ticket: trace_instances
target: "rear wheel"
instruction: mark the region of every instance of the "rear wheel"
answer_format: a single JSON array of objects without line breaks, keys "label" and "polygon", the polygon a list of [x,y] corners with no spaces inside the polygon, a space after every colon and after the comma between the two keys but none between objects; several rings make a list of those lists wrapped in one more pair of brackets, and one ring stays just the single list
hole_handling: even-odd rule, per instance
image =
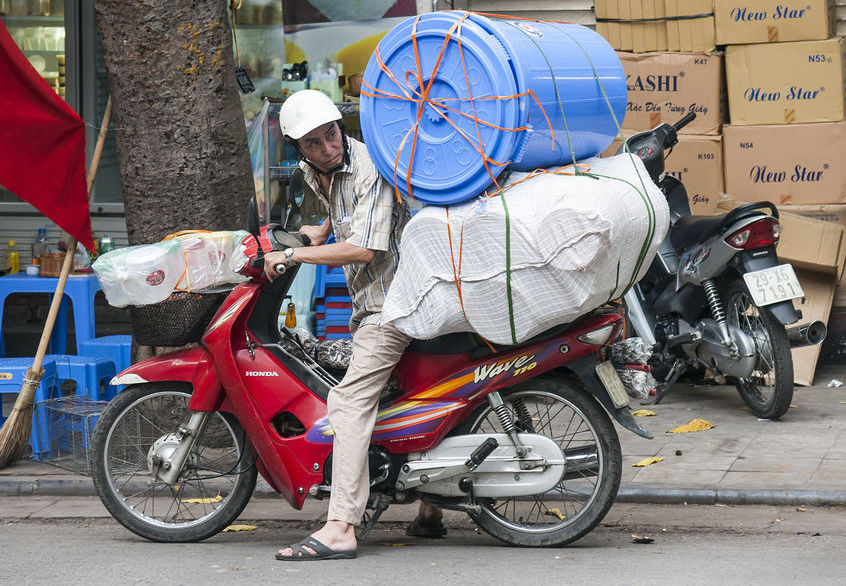
[{"label": "rear wheel", "polygon": [[789,408],[793,395],[793,368],[789,342],[784,326],[766,309],[756,306],[743,282],[735,281],[730,284],[726,301],[727,322],[743,330],[755,342],[756,356],[755,370],[749,376],[735,379],[735,385],[739,393],[752,412],[760,418],[777,419],[784,415]]},{"label": "rear wheel", "polygon": [[[567,460],[563,476],[557,485],[547,493],[512,498],[478,499],[480,511],[469,515],[479,526],[494,537],[510,544],[535,547],[564,545],[582,537],[598,524],[613,504],[621,479],[621,452],[618,438],[611,420],[595,399],[585,391],[562,379],[551,377],[539,377],[502,392],[502,398],[519,432],[536,433],[553,439],[560,447]],[[465,433],[503,433],[498,415],[486,404],[469,419]]]},{"label": "rear wheel", "polygon": [[129,386],[108,405],[99,418],[92,441],[93,475],[95,487],[103,503],[116,520],[135,533],[149,540],[163,542],[190,542],[205,539],[219,532],[234,521],[248,503],[256,483],[257,473],[243,429],[233,417],[219,412],[212,412],[195,443],[176,484],[166,484],[154,475],[152,461],[154,455],[166,455],[177,446],[173,434],[188,421],[191,412],[188,408],[190,393],[172,383],[152,383]]}]

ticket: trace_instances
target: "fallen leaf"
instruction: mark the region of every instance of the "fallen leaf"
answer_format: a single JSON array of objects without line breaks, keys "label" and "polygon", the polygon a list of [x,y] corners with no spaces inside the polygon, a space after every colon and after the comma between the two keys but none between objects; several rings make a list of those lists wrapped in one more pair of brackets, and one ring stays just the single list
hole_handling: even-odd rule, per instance
[{"label": "fallen leaf", "polygon": [[686,433],[706,430],[714,428],[714,425],[703,419],[695,419],[687,424],[679,426],[671,430],[667,431],[667,433]]},{"label": "fallen leaf", "polygon": [[187,504],[211,504],[220,502],[224,499],[219,492],[216,497],[210,498],[198,498],[182,499],[181,502]]},{"label": "fallen leaf", "polygon": [[643,467],[648,466],[652,464],[660,462],[664,460],[664,457],[648,457],[632,464],[633,467]]},{"label": "fallen leaf", "polygon": [[798,409],[798,405],[794,404],[790,404],[789,407],[789,408]]},{"label": "fallen leaf", "polygon": [[801,507],[796,507],[796,511],[801,512],[805,512],[807,508],[799,506]]},{"label": "fallen leaf", "polygon": [[634,412],[633,410],[632,415],[636,417],[640,417],[655,416],[656,414],[655,412],[650,410],[644,409],[640,409],[635,411]]},{"label": "fallen leaf", "polygon": [[563,521],[567,517],[563,514],[561,512],[558,508],[550,508],[552,509],[548,509],[543,513],[546,515],[552,516],[556,516],[558,518]]},{"label": "fallen leaf", "polygon": [[632,542],[640,544],[649,544],[654,542],[654,538],[632,534]]},{"label": "fallen leaf", "polygon": [[257,526],[252,525],[234,524],[230,525],[223,529],[223,532],[232,532],[249,531],[256,530]]},{"label": "fallen leaf", "polygon": [[409,543],[403,542],[380,542],[379,545],[394,547],[403,547],[407,546],[414,545]]}]

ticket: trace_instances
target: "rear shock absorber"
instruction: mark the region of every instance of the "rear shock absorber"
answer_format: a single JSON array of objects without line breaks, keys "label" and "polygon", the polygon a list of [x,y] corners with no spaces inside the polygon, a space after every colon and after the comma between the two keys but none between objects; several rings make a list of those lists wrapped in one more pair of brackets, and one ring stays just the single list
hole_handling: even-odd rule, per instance
[{"label": "rear shock absorber", "polygon": [[522,398],[518,397],[512,401],[512,405],[517,415],[519,426],[519,430],[523,432],[532,433],[534,432],[531,417]]},{"label": "rear shock absorber", "polygon": [[718,287],[713,279],[707,279],[703,281],[703,286],[705,290],[707,302],[713,317],[719,329],[723,342],[730,351],[732,356],[736,358],[738,354],[736,346],[731,338],[727,325],[726,315],[719,294]]},{"label": "rear shock absorber", "polygon": [[488,395],[488,401],[491,407],[496,414],[504,431],[509,437],[515,445],[517,455],[522,459],[527,455],[527,451],[520,441],[515,428],[510,412],[500,396],[499,392],[493,392]]},{"label": "rear shock absorber", "polygon": [[726,320],[726,316],[721,302],[717,286],[713,279],[708,279],[703,281],[703,287],[704,287],[708,304],[715,321],[719,325],[725,324]]}]

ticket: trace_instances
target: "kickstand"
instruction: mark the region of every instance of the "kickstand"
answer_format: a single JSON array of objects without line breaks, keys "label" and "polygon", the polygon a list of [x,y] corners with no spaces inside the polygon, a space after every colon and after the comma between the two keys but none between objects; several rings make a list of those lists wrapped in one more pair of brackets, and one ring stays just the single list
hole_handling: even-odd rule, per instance
[{"label": "kickstand", "polygon": [[357,535],[357,539],[364,539],[372,530],[383,512],[387,509],[390,504],[390,498],[386,495],[379,494],[376,497],[374,505],[374,510],[370,515],[365,511],[361,528]]},{"label": "kickstand", "polygon": [[679,377],[685,370],[687,366],[687,362],[681,359],[677,359],[673,365],[666,381],[657,388],[655,397],[642,401],[641,400],[641,405],[655,405],[659,403],[667,393],[672,385],[676,382]]}]

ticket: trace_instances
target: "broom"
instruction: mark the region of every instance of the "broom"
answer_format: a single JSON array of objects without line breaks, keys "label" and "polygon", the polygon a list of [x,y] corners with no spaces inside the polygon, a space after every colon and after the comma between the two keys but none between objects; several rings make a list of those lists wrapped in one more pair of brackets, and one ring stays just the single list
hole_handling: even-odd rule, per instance
[{"label": "broom", "polygon": [[[28,369],[26,376],[11,413],[0,431],[0,469],[21,459],[29,442],[32,425],[32,413],[35,394],[44,372],[42,365],[63,296],[65,285],[73,262],[77,241],[72,236],[69,240],[56,289],[50,306],[47,319],[42,333],[32,367]],[[111,115],[111,97],[108,98],[95,149],[87,176],[87,190],[89,197],[96,175]]]}]

